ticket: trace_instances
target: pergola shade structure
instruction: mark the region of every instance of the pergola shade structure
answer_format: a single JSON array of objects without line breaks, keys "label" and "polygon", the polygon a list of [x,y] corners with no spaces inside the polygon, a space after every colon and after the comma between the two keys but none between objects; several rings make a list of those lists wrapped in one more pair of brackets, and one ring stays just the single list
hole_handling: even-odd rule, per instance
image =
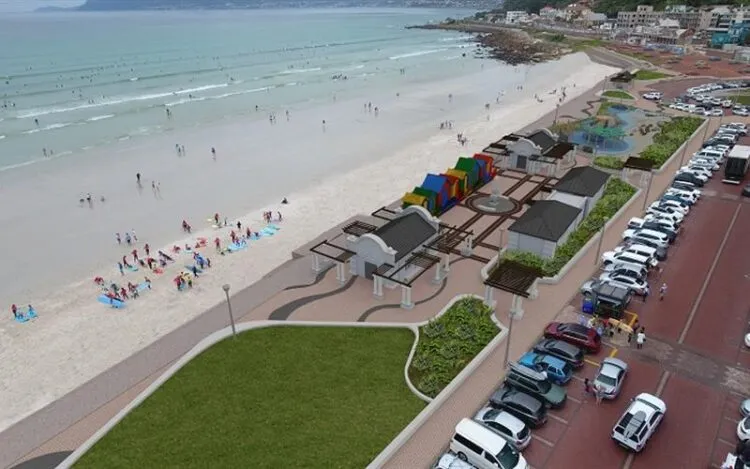
[{"label": "pergola shade structure", "polygon": [[642,185],[647,183],[654,165],[653,161],[645,158],[635,157],[630,157],[624,162],[623,169],[626,175],[632,172],[641,172],[641,183]]},{"label": "pergola shade structure", "polygon": [[[440,257],[421,251],[412,253],[402,265],[396,268],[389,264],[384,264],[378,267],[373,273],[373,281],[374,279],[373,292],[376,298],[383,298],[383,282],[388,281],[398,284],[402,287],[402,296],[401,307],[405,309],[410,309],[414,307],[411,296],[411,288],[414,282],[432,267],[438,264],[438,269],[436,272],[436,281],[441,281]],[[415,274],[404,280],[399,274],[411,267],[416,267],[420,270]]]},{"label": "pergola shade structure", "polygon": [[357,220],[345,226],[342,230],[345,234],[356,236],[361,236],[375,231],[378,227],[374,225],[370,224]]},{"label": "pergola shade structure", "polygon": [[386,207],[382,207],[371,213],[371,216],[385,220],[390,221],[394,219],[397,212],[393,210]]},{"label": "pergola shade structure", "polygon": [[511,319],[515,318],[519,319],[523,316],[522,302],[522,298],[536,297],[536,281],[543,276],[543,272],[537,269],[509,260],[500,260],[496,267],[492,270],[484,281],[485,287],[485,303],[494,308],[495,304],[493,297],[493,289],[499,289],[511,293],[513,297],[510,312]]},{"label": "pergola shade structure", "polygon": [[320,259],[319,256],[322,256],[330,260],[335,262],[337,271],[337,280],[343,284],[346,280],[346,275],[344,266],[346,262],[356,254],[356,253],[348,249],[338,246],[327,241],[322,241],[311,248],[310,250],[313,254],[313,269],[316,273],[321,271]]},{"label": "pergola shade structure", "polygon": [[444,254],[449,254],[458,246],[465,241],[468,237],[473,236],[473,231],[462,230],[462,229],[448,225],[442,224],[440,226],[440,233],[437,238],[428,245],[428,248]]}]

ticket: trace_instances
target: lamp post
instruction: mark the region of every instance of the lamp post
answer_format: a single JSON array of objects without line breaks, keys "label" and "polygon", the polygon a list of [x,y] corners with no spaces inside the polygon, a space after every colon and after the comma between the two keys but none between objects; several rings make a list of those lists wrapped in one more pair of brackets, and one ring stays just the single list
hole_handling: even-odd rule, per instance
[{"label": "lamp post", "polygon": [[557,119],[560,106],[559,102],[558,104],[556,104],[555,112],[553,120],[553,125],[556,124]]},{"label": "lamp post", "polygon": [[236,328],[233,313],[232,307],[229,295],[230,288],[230,284],[225,284],[221,287],[225,293],[228,310],[231,326],[233,337],[236,338],[237,336]]},{"label": "lamp post", "polygon": [[599,234],[599,239],[597,249],[597,253],[594,260],[594,265],[598,265],[602,247],[603,241],[604,232],[606,228],[609,218],[605,218]]},{"label": "lamp post", "polygon": [[520,303],[520,299],[515,295],[513,295],[513,299],[512,306],[509,312],[509,321],[508,334],[506,338],[506,347],[504,361],[504,367],[507,367],[509,362],[510,345],[511,341],[513,324],[516,319],[520,319],[521,315],[516,308],[519,303]]},{"label": "lamp post", "polygon": [[[646,192],[645,194],[644,201],[642,209],[645,210],[648,203],[648,198],[650,193],[653,177],[653,171],[649,169],[649,179]],[[684,152],[683,155],[684,157]],[[606,225],[606,220],[605,223]]]}]

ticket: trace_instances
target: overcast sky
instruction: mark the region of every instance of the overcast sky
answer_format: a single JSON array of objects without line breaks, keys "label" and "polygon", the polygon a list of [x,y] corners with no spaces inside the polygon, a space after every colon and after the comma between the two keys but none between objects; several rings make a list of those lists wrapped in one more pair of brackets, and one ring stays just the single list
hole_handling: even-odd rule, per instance
[{"label": "overcast sky", "polygon": [[82,0],[0,0],[0,13],[5,12],[24,12],[33,11],[38,8],[46,6],[52,6],[67,7],[79,5],[85,2]]}]

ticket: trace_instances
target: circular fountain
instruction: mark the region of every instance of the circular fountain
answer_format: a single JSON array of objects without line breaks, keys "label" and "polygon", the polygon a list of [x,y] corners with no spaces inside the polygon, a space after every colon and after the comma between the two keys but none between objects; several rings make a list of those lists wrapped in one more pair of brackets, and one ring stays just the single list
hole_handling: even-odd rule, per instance
[{"label": "circular fountain", "polygon": [[479,194],[472,197],[467,201],[467,204],[476,211],[482,213],[492,215],[498,215],[516,211],[518,204],[514,200],[502,195],[499,188],[493,188],[491,195]]}]

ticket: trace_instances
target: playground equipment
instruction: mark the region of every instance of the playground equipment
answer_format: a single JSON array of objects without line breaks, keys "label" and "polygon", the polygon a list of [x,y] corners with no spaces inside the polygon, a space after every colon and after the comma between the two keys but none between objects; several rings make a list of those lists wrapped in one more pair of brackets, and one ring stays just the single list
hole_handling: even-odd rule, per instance
[{"label": "playground equipment", "polygon": [[415,187],[413,191],[405,194],[402,198],[402,206],[417,205],[422,206],[434,215],[442,214],[483,185],[492,180],[496,174],[493,157],[477,153],[472,158],[460,157],[454,167],[441,174],[428,174],[420,187]]}]

